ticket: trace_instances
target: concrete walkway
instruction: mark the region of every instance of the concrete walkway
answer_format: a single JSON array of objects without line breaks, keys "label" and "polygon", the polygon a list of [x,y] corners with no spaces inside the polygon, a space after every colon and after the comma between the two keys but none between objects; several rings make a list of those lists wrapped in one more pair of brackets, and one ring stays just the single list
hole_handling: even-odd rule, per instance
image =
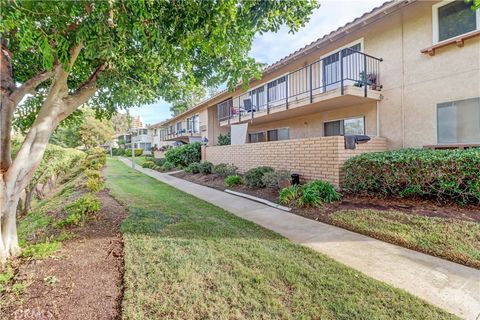
[{"label": "concrete walkway", "polygon": [[[403,289],[441,308],[466,319],[476,319],[480,312],[480,271],[438,258],[384,242],[336,227],[309,219],[217,190],[186,181],[172,176],[149,169],[144,169],[137,165],[136,169],[145,174],[224,209],[240,217],[253,222],[278,233],[293,241],[309,247],[370,276],[398,288]],[[120,159],[127,165],[132,165],[128,159]]]}]

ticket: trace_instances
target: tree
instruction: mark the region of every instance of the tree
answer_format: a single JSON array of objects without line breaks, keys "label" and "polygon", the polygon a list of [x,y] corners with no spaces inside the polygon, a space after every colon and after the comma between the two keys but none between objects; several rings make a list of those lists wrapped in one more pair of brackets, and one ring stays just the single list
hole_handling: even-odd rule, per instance
[{"label": "tree", "polygon": [[191,108],[196,105],[203,100],[206,96],[206,89],[202,86],[192,86],[194,87],[182,91],[183,95],[173,101],[170,109],[173,115],[177,115]]},{"label": "tree", "polygon": [[85,121],[81,125],[79,129],[79,136],[80,140],[84,146],[88,149],[102,145],[111,140],[114,134],[114,130],[108,122],[104,120],[100,120],[90,115],[86,117]]},{"label": "tree", "polygon": [[[248,54],[254,37],[258,32],[277,31],[284,23],[293,33],[304,24],[317,5],[316,0],[269,1],[265,0],[233,1],[202,1],[198,0],[144,1],[131,0],[115,1],[40,1],[0,0],[2,9],[0,13],[1,71],[0,148],[0,262],[4,262],[8,256],[17,255],[20,251],[17,238],[15,213],[21,191],[27,187],[42,159],[48,140],[58,124],[89,100],[100,114],[111,114],[120,109],[154,102],[160,97],[172,102],[182,96],[182,89],[194,85],[212,86],[226,81],[232,89],[241,78],[245,84],[253,77],[261,77],[259,65]],[[28,131],[21,147],[13,161],[10,152],[12,124]]]},{"label": "tree", "polygon": [[112,116],[111,120],[111,124],[115,133],[117,134],[124,133],[128,132],[132,127],[132,118],[128,112],[127,110],[127,113],[117,113]]}]

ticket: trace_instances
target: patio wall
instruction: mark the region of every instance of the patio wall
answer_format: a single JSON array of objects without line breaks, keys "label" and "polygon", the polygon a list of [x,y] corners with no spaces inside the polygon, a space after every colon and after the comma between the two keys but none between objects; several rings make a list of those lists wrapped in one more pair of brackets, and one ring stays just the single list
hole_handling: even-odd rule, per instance
[{"label": "patio wall", "polygon": [[308,180],[313,179],[320,179],[328,181],[337,186],[340,186],[343,174],[342,170],[342,166],[345,160],[362,153],[383,151],[387,149],[387,142],[385,138],[377,137],[366,143],[362,144],[358,144],[355,150],[346,150],[344,146],[344,137],[317,137],[313,138],[299,139],[239,145],[219,146],[211,146],[203,147],[202,152],[202,160],[211,162],[214,164],[225,163],[229,163],[233,164],[239,168],[240,172],[244,172],[252,168],[260,166],[270,166],[276,169],[285,169],[295,173],[299,173],[302,179]]}]

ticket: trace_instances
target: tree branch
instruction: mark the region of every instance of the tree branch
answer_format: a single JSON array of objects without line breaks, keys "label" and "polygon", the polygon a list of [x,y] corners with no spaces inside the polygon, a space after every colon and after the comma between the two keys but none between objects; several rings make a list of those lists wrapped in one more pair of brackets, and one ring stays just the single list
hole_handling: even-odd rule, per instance
[{"label": "tree branch", "polygon": [[13,102],[14,102],[15,106],[21,101],[26,94],[30,93],[39,85],[53,76],[54,72],[55,71],[52,70],[48,71],[43,71],[39,73],[27,81],[22,85],[14,90],[11,95],[10,97]]}]

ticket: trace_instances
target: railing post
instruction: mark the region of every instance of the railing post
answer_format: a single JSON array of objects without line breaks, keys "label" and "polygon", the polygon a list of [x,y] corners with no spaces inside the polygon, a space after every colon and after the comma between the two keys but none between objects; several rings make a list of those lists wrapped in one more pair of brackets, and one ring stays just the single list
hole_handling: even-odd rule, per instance
[{"label": "railing post", "polygon": [[364,53],[363,58],[364,56],[364,97],[367,97],[367,80],[368,76],[367,71],[367,57]]},{"label": "railing post", "polygon": [[239,122],[241,121],[241,117],[240,104],[240,100],[241,96],[239,96],[238,101],[238,112]]},{"label": "railing post", "polygon": [[310,103],[313,103],[313,98],[312,81],[312,64],[310,64],[310,77],[309,81],[310,91]]},{"label": "railing post", "polygon": [[286,82],[285,80],[286,86],[285,84],[286,92],[286,109],[288,109],[288,94],[289,96],[288,87],[288,82],[289,80],[288,75],[290,74],[288,74],[284,77],[286,77]]},{"label": "railing post", "polygon": [[266,102],[267,114],[269,114],[269,92],[268,83],[264,86],[266,86]]},{"label": "railing post", "polygon": [[343,51],[346,49],[342,49],[339,54],[340,66],[340,77],[341,93],[342,97],[344,94],[344,85],[343,68]]}]

